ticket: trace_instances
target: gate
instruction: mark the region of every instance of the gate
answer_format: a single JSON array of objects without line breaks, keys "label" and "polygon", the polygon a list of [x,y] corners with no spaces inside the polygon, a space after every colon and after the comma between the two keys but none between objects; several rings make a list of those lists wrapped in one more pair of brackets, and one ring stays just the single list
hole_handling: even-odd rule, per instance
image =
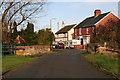
[{"label": "gate", "polygon": [[31,54],[35,54],[49,52],[50,50],[50,45],[40,44],[16,44],[10,43],[8,44],[2,44],[2,55],[20,55],[29,54],[27,53]]},{"label": "gate", "polygon": [[10,44],[2,44],[2,55],[14,55],[16,50],[16,44],[12,44],[8,43]]}]

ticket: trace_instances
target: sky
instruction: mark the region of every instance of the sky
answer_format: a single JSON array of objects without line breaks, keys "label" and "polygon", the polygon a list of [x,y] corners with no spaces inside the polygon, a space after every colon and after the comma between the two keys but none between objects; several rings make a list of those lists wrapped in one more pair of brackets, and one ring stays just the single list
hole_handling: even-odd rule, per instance
[{"label": "sky", "polygon": [[[94,10],[99,9],[100,9],[102,13],[108,12],[110,11],[114,13],[116,15],[118,15],[118,4],[117,0],[116,2],[96,2],[93,0],[95,2],[89,2],[86,0],[86,2],[79,2],[81,1],[77,2],[78,1],[74,2],[70,1],[72,2],[67,1],[69,2],[48,2],[44,7],[42,12],[37,15],[42,17],[36,19],[34,23],[35,27],[35,31],[38,31],[40,29],[50,28],[50,19],[52,22],[52,30],[54,33],[58,31],[58,27],[57,22],[59,22],[59,29],[62,28],[62,21],[64,21],[65,25],[68,25],[77,24],[84,20],[86,18],[94,15]],[[54,18],[56,19],[53,19]]]}]

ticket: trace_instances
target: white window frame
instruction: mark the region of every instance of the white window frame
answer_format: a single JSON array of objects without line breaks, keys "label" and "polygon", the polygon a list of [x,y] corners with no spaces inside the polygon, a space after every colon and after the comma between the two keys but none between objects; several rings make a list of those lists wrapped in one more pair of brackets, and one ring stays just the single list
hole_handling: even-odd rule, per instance
[{"label": "white window frame", "polygon": [[94,26],[92,31],[94,32],[95,29]]},{"label": "white window frame", "polygon": [[77,29],[75,29],[75,35],[77,35]]},{"label": "white window frame", "polygon": [[67,37],[67,34],[65,32],[64,37]]}]

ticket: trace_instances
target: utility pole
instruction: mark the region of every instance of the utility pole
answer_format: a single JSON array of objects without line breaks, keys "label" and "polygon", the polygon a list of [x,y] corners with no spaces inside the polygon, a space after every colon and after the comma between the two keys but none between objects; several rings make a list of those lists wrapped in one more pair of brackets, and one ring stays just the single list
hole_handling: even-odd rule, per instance
[{"label": "utility pole", "polygon": [[50,19],[50,28],[52,32],[52,19]]},{"label": "utility pole", "polygon": [[59,22],[57,22],[58,28],[59,31]]},{"label": "utility pole", "polygon": [[51,18],[53,19],[50,19],[50,28],[52,32],[52,20],[55,20],[55,18]]}]

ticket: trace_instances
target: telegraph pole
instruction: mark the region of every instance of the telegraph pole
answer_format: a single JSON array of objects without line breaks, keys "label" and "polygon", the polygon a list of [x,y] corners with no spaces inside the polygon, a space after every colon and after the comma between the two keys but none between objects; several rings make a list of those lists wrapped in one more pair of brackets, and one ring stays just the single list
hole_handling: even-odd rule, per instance
[{"label": "telegraph pole", "polygon": [[50,28],[52,32],[52,19],[50,19]]},{"label": "telegraph pole", "polygon": [[58,28],[59,31],[59,22],[57,22]]},{"label": "telegraph pole", "polygon": [[53,19],[50,19],[50,28],[52,32],[52,20],[55,20],[55,18],[51,18]]}]

